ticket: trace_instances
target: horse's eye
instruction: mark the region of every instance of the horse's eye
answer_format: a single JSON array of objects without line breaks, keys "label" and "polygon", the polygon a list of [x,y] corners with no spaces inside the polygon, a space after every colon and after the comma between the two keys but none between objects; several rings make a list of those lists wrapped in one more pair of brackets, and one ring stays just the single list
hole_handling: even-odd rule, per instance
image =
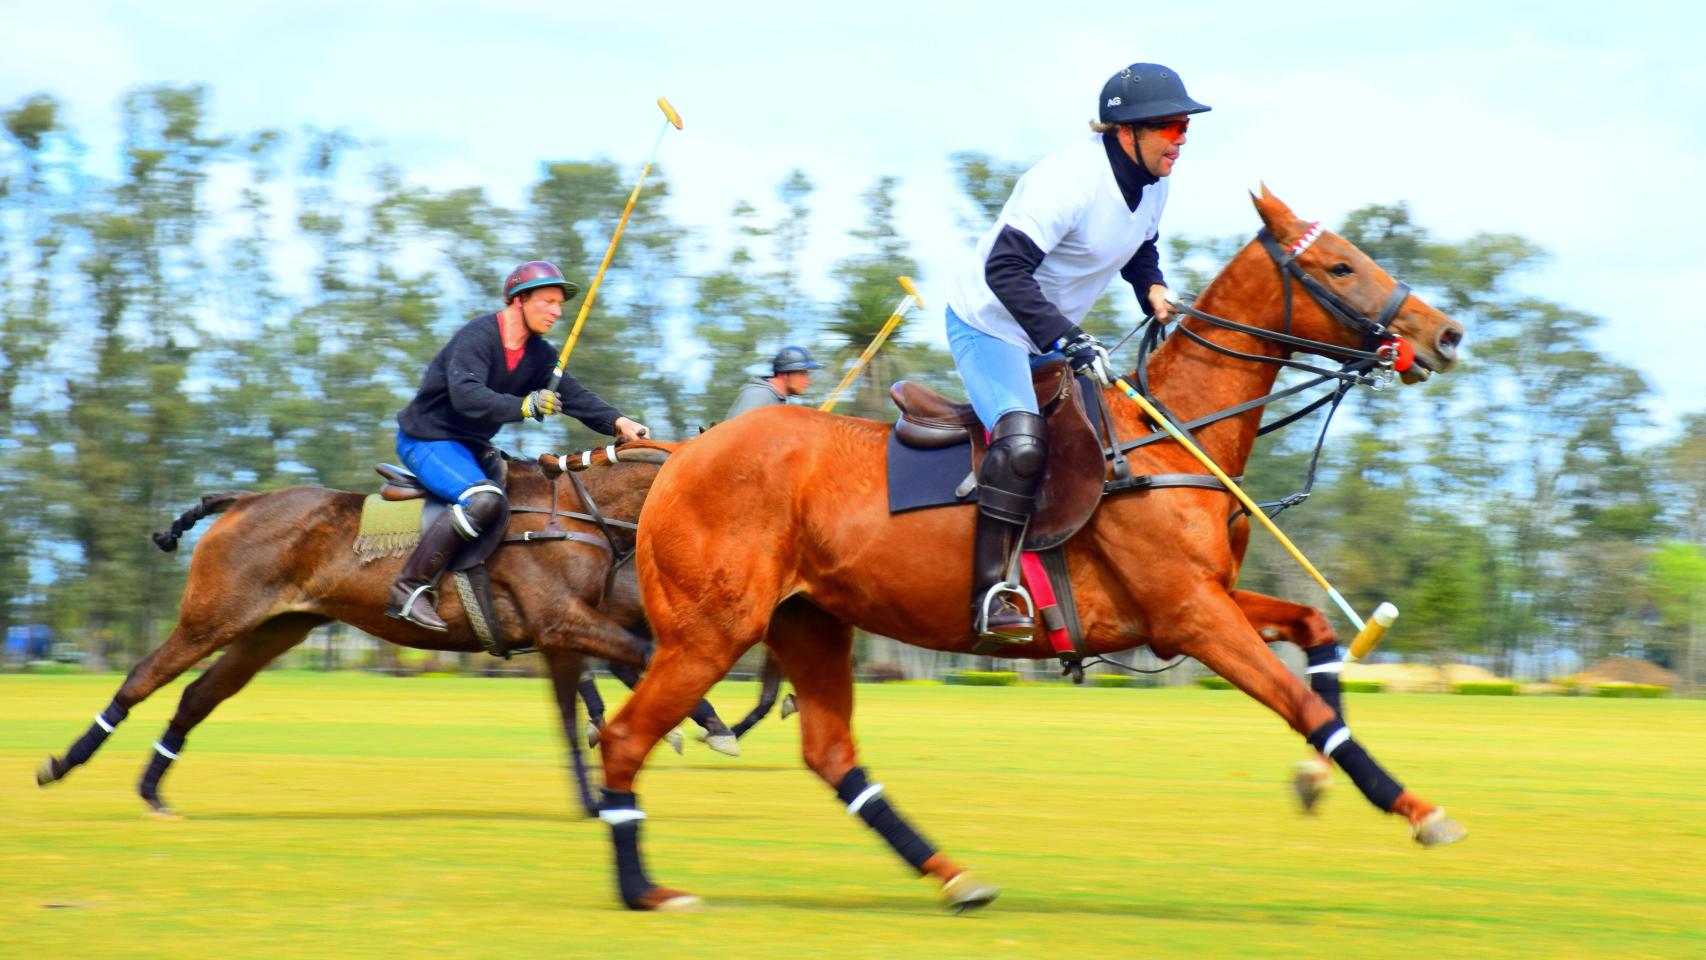
[{"label": "horse's eye", "polygon": [[1350,265],[1341,262],[1335,264],[1328,269],[1333,276],[1342,277],[1350,275],[1354,272]]}]

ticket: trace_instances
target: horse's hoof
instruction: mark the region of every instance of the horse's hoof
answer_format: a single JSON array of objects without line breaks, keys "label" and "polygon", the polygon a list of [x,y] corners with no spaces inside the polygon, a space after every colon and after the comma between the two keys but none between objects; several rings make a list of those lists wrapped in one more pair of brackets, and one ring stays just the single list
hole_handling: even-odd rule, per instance
[{"label": "horse's hoof", "polygon": [[1331,767],[1317,757],[1298,761],[1292,786],[1304,813],[1313,813],[1316,806],[1331,784]]},{"label": "horse's hoof", "polygon": [[677,755],[682,754],[683,750],[683,734],[679,731],[672,731],[665,735],[664,739]]},{"label": "horse's hoof", "polygon": [[174,821],[183,819],[181,814],[173,808],[168,805],[161,803],[150,803],[150,815],[156,819],[163,820]]},{"label": "horse's hoof", "polygon": [[586,728],[586,744],[589,749],[598,747],[600,740],[599,727],[596,723],[589,721]]},{"label": "horse's hoof", "polygon": [[785,719],[798,712],[798,708],[796,699],[794,693],[787,693],[782,699],[780,709],[780,718]]},{"label": "horse's hoof", "polygon": [[712,750],[730,757],[739,757],[741,753],[737,738],[731,733],[709,735],[703,738],[703,742]]},{"label": "horse's hoof", "polygon": [[57,757],[49,756],[38,766],[36,773],[36,780],[38,787],[44,787],[62,778],[64,772],[59,769]]},{"label": "horse's hoof", "polygon": [[632,909],[659,912],[686,912],[696,910],[703,906],[702,899],[685,891],[658,887],[654,887],[629,905]]},{"label": "horse's hoof", "polygon": [[953,912],[957,914],[980,908],[992,902],[1000,893],[1000,888],[982,881],[967,872],[961,872],[942,885],[941,894],[946,906]]},{"label": "horse's hoof", "polygon": [[1442,808],[1436,808],[1419,823],[1412,825],[1414,839],[1425,847],[1441,846],[1457,842],[1467,838],[1468,830],[1455,820],[1447,816]]}]

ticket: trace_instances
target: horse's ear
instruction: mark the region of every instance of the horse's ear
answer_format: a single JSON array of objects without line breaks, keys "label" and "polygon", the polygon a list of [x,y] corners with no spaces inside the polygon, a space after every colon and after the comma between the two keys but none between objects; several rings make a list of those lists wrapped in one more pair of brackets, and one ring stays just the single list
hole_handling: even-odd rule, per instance
[{"label": "horse's ear", "polygon": [[1260,194],[1252,193],[1252,202],[1269,232],[1282,241],[1288,241],[1300,236],[1306,227],[1295,215],[1288,206],[1270,191],[1264,182],[1260,184]]}]

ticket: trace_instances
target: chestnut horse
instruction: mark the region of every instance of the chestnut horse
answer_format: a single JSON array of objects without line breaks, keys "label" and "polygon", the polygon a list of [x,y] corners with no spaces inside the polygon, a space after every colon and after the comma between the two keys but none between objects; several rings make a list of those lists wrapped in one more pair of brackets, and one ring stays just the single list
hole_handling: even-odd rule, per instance
[{"label": "chestnut horse", "polygon": [[[48,757],[37,772],[38,785],[47,786],[88,760],[131,709],[197,663],[223,649],[221,657],[187,688],[140,781],[139,794],[156,812],[170,813],[159,791],[160,780],[183,746],[185,738],[217,705],[243,688],[264,666],[298,644],[313,627],[337,619],[393,643],[423,649],[484,654],[454,589],[441,589],[440,608],[450,632],[436,633],[384,615],[387,592],[403,560],[394,557],[363,564],[352,548],[364,495],[315,487],[299,487],[260,494],[209,494],[155,542],[172,550],[183,531],[210,513],[222,514],[196,545],[181,602],[179,620],[166,642],[135,664],[110,704],[63,757]],[[581,801],[589,815],[596,811],[580,749],[576,715],[577,684],[585,654],[640,667],[649,651],[647,641],[629,631],[645,629],[630,563],[622,566],[604,597],[615,551],[629,552],[634,534],[613,525],[610,546],[593,522],[557,516],[554,522],[580,538],[506,544],[486,560],[498,620],[493,633],[510,648],[534,646],[547,661]],[[622,462],[588,475],[583,487],[605,518],[633,522],[664,455],[650,450],[651,462]],[[511,504],[585,513],[589,509],[568,485],[553,482],[559,470],[526,461],[510,461],[507,483]],[[510,520],[511,534],[545,528],[545,514],[519,511]]]},{"label": "chestnut horse", "polygon": [[[804,761],[918,872],[936,877],[951,908],[987,904],[998,891],[965,873],[911,829],[858,764],[852,732],[852,627],[945,652],[968,652],[975,642],[967,613],[974,511],[962,506],[889,515],[885,495],[887,425],[796,408],[754,411],[679,446],[664,465],[642,510],[637,549],[641,590],[657,646],[648,674],[603,732],[604,808],[600,815],[613,831],[620,898],[632,909],[672,909],[697,903],[692,895],[652,884],[642,866],[634,780],[651,749],[749,647],[764,641],[792,682],[799,703]],[[1147,644],[1159,657],[1190,655],[1271,709],[1342,769],[1379,809],[1402,816],[1426,846],[1460,839],[1465,831],[1434,805],[1400,786],[1351,738],[1337,711],[1337,637],[1315,608],[1234,589],[1249,530],[1245,522],[1228,525],[1234,499],[1222,490],[1170,488],[1111,495],[1065,549],[1088,652],[1099,655]],[[1146,373],[1154,395],[1183,422],[1265,396],[1272,388],[1280,360],[1299,349],[1334,359],[1373,349],[1382,337],[1396,334],[1413,345],[1417,363],[1402,375],[1410,383],[1452,367],[1463,329],[1413,296],[1353,245],[1298,218],[1265,188],[1253,199],[1266,231],[1242,250],[1195,302],[1198,312],[1247,324],[1244,331],[1191,318],[1153,354]],[[1261,422],[1260,407],[1199,429],[1198,443],[1231,476],[1242,473]],[[1167,441],[1131,451],[1133,473],[1203,473],[1182,447]],[[1115,432],[1122,441],[1148,434],[1151,426],[1121,394],[1106,390]],[[1309,651],[1315,692],[1290,673],[1265,643],[1287,639]],[[1006,656],[1044,660],[1055,653],[1042,635],[1004,651]],[[1196,337],[1245,356],[1233,357],[1205,346]]]}]

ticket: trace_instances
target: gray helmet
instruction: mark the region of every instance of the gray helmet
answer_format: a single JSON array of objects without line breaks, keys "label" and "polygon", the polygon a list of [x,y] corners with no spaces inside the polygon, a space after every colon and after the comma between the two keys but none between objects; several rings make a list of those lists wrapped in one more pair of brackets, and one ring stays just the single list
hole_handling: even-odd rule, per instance
[{"label": "gray helmet", "polygon": [[1164,66],[1150,63],[1134,63],[1111,77],[1102,89],[1098,118],[1102,123],[1127,124],[1182,114],[1187,115],[1210,111],[1210,107],[1194,101],[1187,93],[1184,84],[1174,71]]},{"label": "gray helmet", "polygon": [[789,345],[781,349],[773,359],[773,374],[804,371],[821,368],[820,364],[814,361],[809,353],[805,348],[795,345]]}]

